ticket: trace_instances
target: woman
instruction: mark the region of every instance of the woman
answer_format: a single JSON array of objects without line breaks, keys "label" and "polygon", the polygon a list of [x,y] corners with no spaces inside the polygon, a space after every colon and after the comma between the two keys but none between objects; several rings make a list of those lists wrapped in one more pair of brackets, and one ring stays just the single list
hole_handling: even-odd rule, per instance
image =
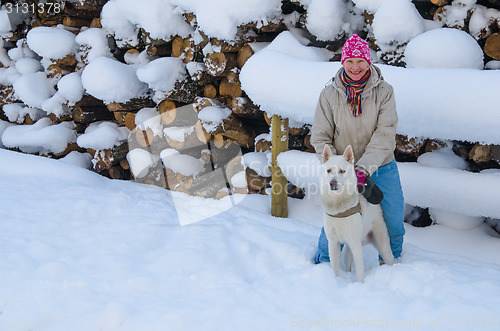
[{"label": "woman", "polygon": [[[391,248],[396,261],[400,260],[405,230],[403,213],[404,203],[397,165],[394,156],[396,130],[398,119],[393,89],[383,78],[380,69],[371,63],[370,52],[367,42],[354,33],[345,43],[342,50],[341,62],[343,66],[337,73],[331,83],[322,90],[318,102],[312,129],[311,142],[320,158],[325,144],[329,145],[334,153],[343,152],[348,145],[352,145],[356,161],[355,168],[359,186],[366,184],[366,176],[371,176],[384,195],[381,205],[389,233]],[[328,242],[323,228],[318,243],[318,251],[315,259],[316,263],[329,262]]]}]

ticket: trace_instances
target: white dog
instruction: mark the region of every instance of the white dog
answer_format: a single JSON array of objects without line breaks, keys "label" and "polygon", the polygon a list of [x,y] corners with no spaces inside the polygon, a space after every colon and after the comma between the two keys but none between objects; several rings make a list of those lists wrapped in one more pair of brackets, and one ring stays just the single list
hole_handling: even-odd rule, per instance
[{"label": "white dog", "polygon": [[364,281],[364,268],[362,246],[367,243],[372,243],[377,249],[386,264],[391,265],[395,262],[390,246],[388,231],[383,216],[381,206],[370,204],[363,195],[358,193],[356,177],[354,167],[354,157],[351,145],[346,148],[343,154],[338,156],[333,154],[329,146],[325,145],[323,152],[320,185],[321,199],[324,212],[324,228],[329,244],[329,254],[332,268],[336,275],[339,276],[340,243],[346,244],[346,267],[349,272],[353,258],[359,283]]}]

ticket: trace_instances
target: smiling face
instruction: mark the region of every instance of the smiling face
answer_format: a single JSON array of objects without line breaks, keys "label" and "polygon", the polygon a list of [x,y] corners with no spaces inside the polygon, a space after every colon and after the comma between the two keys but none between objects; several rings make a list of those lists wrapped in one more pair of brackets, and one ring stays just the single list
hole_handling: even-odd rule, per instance
[{"label": "smiling face", "polygon": [[358,81],[365,75],[369,68],[369,63],[363,58],[349,58],[344,61],[343,66],[345,71],[349,78],[350,78],[355,81]]}]

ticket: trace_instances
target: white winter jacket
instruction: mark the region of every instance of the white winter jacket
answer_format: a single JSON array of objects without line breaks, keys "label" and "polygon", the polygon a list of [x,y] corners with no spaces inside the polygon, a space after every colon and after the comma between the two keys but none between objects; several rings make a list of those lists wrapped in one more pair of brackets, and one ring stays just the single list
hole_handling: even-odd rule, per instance
[{"label": "white winter jacket", "polygon": [[380,167],[394,160],[395,138],[398,119],[396,108],[394,93],[392,86],[383,79],[380,69],[374,65],[370,66],[371,74],[362,94],[361,109],[363,113],[355,118],[352,114],[350,105],[346,99],[346,89],[343,85],[340,77],[342,69],[338,71],[332,82],[323,89],[320,95],[315,114],[314,122],[312,128],[311,141],[321,161],[324,145],[329,144],[335,154],[341,154],[349,144],[353,147],[356,164],[356,168],[371,175]]}]

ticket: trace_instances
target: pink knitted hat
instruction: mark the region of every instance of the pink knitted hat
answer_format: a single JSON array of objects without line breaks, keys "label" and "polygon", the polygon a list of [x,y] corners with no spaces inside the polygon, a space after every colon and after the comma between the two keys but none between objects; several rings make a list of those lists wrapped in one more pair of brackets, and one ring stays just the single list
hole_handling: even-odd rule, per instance
[{"label": "pink knitted hat", "polygon": [[371,66],[371,60],[369,47],[367,42],[361,38],[357,34],[353,34],[350,38],[348,38],[344,45],[342,49],[341,61],[342,65],[346,59],[353,58],[364,58]]}]

